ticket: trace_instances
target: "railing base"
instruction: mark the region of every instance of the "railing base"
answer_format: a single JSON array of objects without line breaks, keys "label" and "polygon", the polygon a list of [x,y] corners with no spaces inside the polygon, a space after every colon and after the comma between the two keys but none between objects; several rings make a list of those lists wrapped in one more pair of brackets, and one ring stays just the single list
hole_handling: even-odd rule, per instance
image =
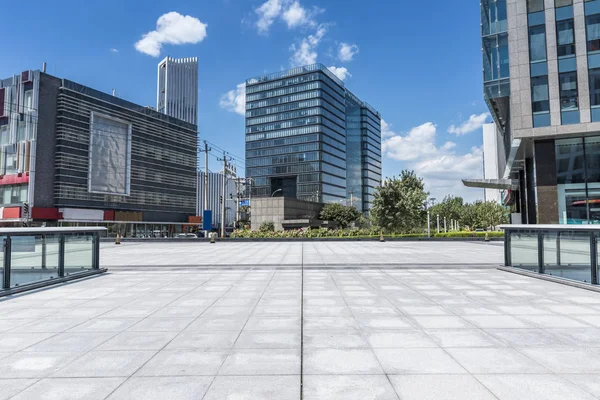
[{"label": "railing base", "polygon": [[525,270],[519,268],[502,266],[497,268],[499,270],[517,274],[534,278],[548,281],[565,285],[578,288],[596,292],[600,293],[600,286],[593,285],[588,283],[572,280],[565,278],[556,277],[551,275],[542,274]]},{"label": "railing base", "polygon": [[89,277],[97,275],[104,273],[109,270],[105,268],[101,268],[99,269],[95,269],[80,273],[63,277],[58,277],[50,280],[46,280],[13,288],[4,290],[0,290],[0,298],[25,292],[59,284],[71,281]]}]

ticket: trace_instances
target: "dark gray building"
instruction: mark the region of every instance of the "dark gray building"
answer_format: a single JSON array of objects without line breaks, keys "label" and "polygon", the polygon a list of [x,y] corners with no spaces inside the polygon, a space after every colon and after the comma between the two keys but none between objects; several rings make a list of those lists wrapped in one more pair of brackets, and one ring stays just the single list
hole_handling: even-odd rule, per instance
[{"label": "dark gray building", "polygon": [[2,197],[4,209],[15,209],[2,217],[7,222],[12,220],[94,222],[108,221],[161,222],[185,223],[196,210],[196,162],[197,131],[196,126],[65,79],[57,78],[40,71],[25,71],[19,75],[0,81],[0,145],[2,149],[0,189],[12,194]]},{"label": "dark gray building", "polygon": [[323,65],[315,64],[246,80],[246,176],[252,179],[252,197],[282,196],[323,203],[338,202],[353,204],[360,210],[367,212],[372,201],[374,190],[381,182],[381,163],[380,114],[367,104],[346,90],[344,83]]}]

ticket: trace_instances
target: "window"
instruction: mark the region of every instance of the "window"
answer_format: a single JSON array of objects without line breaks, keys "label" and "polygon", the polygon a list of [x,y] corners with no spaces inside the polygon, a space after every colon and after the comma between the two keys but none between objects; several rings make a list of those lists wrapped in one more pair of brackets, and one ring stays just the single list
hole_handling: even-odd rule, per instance
[{"label": "window", "polygon": [[545,25],[537,25],[529,28],[530,50],[530,62],[546,61],[546,48]]},{"label": "window", "polygon": [[89,173],[89,192],[119,195],[129,195],[130,187],[131,143],[131,124],[117,119],[92,113],[91,120],[91,127]]},{"label": "window", "polygon": [[590,100],[591,106],[600,106],[600,69],[589,69],[590,92]]},{"label": "window", "polygon": [[24,112],[31,112],[33,109],[33,90],[29,90],[24,93]]},{"label": "window", "polygon": [[544,0],[527,0],[527,5],[528,13],[532,13],[542,11],[544,10]]},{"label": "window", "polygon": [[574,20],[557,21],[557,51],[558,57],[575,56],[574,24]]},{"label": "window", "polygon": [[9,125],[5,125],[0,127],[0,146],[6,145],[10,143],[10,134]]},{"label": "window", "polygon": [[555,0],[555,8],[563,7],[565,6],[569,6],[573,4],[573,0]]},{"label": "window", "polygon": [[577,110],[578,108],[577,78],[577,72],[567,72],[559,75],[559,85],[560,95],[561,111]]},{"label": "window", "polygon": [[532,109],[533,113],[546,113],[550,111],[549,101],[548,80],[548,76],[543,76],[541,77],[535,77],[531,79],[532,91]]},{"label": "window", "polygon": [[587,43],[587,48],[588,52],[595,52],[600,51],[600,14],[597,14],[586,17]]}]

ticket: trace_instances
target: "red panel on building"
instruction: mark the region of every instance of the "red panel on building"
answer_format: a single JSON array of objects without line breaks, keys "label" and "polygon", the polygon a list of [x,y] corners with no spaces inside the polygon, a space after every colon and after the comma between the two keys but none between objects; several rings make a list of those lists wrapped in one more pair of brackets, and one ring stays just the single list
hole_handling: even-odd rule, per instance
[{"label": "red panel on building", "polygon": [[21,218],[21,207],[5,207],[3,210],[2,219],[17,219]]},{"label": "red panel on building", "polygon": [[115,219],[115,211],[113,210],[105,210],[104,213],[104,220],[107,221],[114,221]]},{"label": "red panel on building", "polygon": [[59,212],[57,208],[50,208],[33,207],[31,210],[31,218],[35,220],[59,220]]},{"label": "red panel on building", "polygon": [[29,175],[30,174],[26,173],[25,174],[21,173],[22,174],[17,174],[5,175],[0,177],[0,185],[25,184],[24,183],[29,183]]}]

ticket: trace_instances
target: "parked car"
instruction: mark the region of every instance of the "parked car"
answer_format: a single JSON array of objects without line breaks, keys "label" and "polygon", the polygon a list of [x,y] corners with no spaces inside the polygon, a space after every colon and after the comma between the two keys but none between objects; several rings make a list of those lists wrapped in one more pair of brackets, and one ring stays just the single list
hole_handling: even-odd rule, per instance
[{"label": "parked car", "polygon": [[186,238],[190,239],[194,238],[198,238],[198,236],[196,234],[192,233],[182,233],[177,235],[177,238]]}]

